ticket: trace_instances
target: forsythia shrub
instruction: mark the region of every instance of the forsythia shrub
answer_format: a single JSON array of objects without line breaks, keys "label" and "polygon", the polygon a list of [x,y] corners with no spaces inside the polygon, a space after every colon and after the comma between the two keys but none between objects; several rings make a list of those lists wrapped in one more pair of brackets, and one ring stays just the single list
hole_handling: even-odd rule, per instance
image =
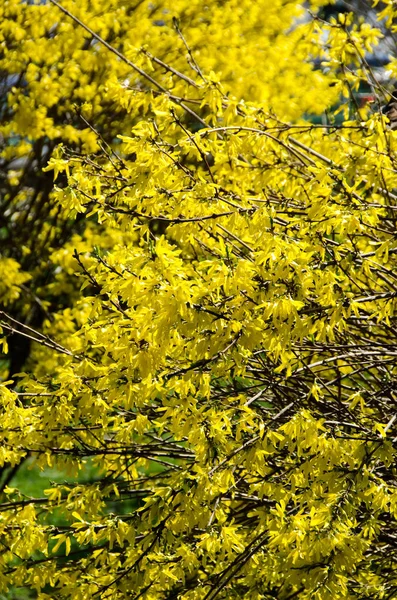
[{"label": "forsythia shrub", "polygon": [[[139,99],[139,90],[157,93],[164,89],[182,98],[187,95],[190,109],[199,109],[210,121],[216,119],[221,95],[210,79],[222,77],[223,91],[239,98],[262,101],[286,121],[297,118],[304,112],[321,113],[338,95],[320,71],[314,71],[310,62],[306,27],[290,29],[303,10],[293,1],[212,1],[203,6],[200,0],[155,1],[123,0],[67,0],[63,5],[148,75],[157,85],[146,79],[112,53],[90,33],[79,26],[48,1],[0,1],[0,234],[2,257],[17,261],[20,274],[32,280],[22,296],[8,311],[13,318],[31,327],[42,329],[44,318],[52,318],[52,313],[70,305],[70,297],[79,292],[73,280],[60,286],[54,280],[53,252],[60,251],[73,236],[79,235],[89,249],[98,244],[96,228],[90,229],[87,240],[87,220],[67,217],[57,204],[52,174],[43,170],[62,142],[71,151],[96,154],[105,143],[116,144],[118,134],[129,133],[133,125],[152,118],[148,96]],[[11,375],[21,370],[30,351],[27,340],[20,342],[10,338]],[[201,107],[203,87],[207,87],[208,108]],[[203,125],[191,114],[191,130]],[[0,259],[0,276],[9,269]],[[64,188],[66,180],[57,181],[57,188]],[[71,274],[77,266],[72,258]],[[100,245],[104,244],[102,231]]]},{"label": "forsythia shrub", "polygon": [[[316,17],[299,25],[296,2],[135,2],[55,2],[47,5],[3,3],[1,71],[21,74],[19,84],[9,91],[2,125],[5,196],[4,255],[0,262],[4,365],[1,390],[1,591],[25,587],[39,598],[171,600],[389,598],[397,598],[396,385],[397,207],[396,140],[378,106],[353,109],[342,125],[315,126],[302,119],[304,112],[328,109],[339,95],[347,97],[367,78],[376,86],[363,49],[371,50],[382,37],[380,29],[347,15],[327,23]],[[28,461],[31,466],[65,474],[39,497],[24,493],[17,471]],[[5,360],[14,338],[30,340],[23,374]],[[397,11],[390,0],[377,9],[379,18],[393,30]],[[327,76],[311,67],[313,57],[328,65]],[[44,161],[29,165],[32,155]]]}]

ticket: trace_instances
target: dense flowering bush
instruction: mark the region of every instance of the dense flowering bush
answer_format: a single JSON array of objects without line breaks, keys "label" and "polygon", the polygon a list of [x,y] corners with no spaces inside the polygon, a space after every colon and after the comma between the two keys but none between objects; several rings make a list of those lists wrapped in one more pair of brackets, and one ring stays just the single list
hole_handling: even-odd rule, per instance
[{"label": "dense flowering bush", "polygon": [[[37,598],[172,600],[390,598],[397,597],[396,391],[396,135],[379,109],[385,93],[373,78],[364,50],[370,51],[382,36],[380,29],[347,15],[327,23],[315,16],[301,21],[296,2],[153,2],[52,2],[48,4],[3,3],[1,68],[5,82],[17,77],[9,91],[1,125],[4,199],[0,293],[3,353],[1,395],[1,587],[34,590]],[[27,466],[59,473],[41,496],[29,495],[17,472]],[[314,126],[301,117],[330,108],[338,97],[353,98],[340,107],[347,115],[342,125]],[[354,107],[354,91],[367,78],[379,94],[374,109]],[[397,11],[390,0],[377,9],[379,18],[392,30]],[[314,57],[328,66],[327,75],[311,67]]]}]

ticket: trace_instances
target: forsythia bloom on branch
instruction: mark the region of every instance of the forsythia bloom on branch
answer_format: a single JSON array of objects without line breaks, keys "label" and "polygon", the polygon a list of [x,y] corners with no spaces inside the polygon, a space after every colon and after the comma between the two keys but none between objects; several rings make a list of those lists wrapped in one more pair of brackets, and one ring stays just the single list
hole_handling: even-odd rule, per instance
[{"label": "forsythia bloom on branch", "polygon": [[[368,79],[381,100],[385,90],[377,84],[366,57],[386,32],[352,16],[326,22],[315,15],[322,2],[311,2],[312,19],[299,21],[303,9],[294,1],[128,2],[66,0],[62,3],[2,3],[0,10],[1,75],[7,93],[0,110],[2,220],[0,270],[1,375],[0,592],[26,588],[38,598],[180,600],[250,599],[313,600],[396,598],[397,496],[395,479],[396,433],[397,164],[395,135],[379,107],[355,106],[355,90]],[[62,475],[39,495],[28,493],[20,473],[27,467]],[[315,126],[303,116],[331,109],[340,97],[351,117],[340,125]],[[378,16],[391,26],[397,14],[392,3],[384,2]],[[312,68],[315,57],[327,64],[328,73]]]}]

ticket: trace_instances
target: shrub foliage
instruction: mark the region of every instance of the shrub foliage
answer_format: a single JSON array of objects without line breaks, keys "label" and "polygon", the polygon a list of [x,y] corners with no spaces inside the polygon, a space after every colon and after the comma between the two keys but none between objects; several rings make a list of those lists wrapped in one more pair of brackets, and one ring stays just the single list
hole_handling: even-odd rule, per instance
[{"label": "shrub foliage", "polygon": [[[312,19],[298,21],[299,7],[294,1],[219,1],[130,2],[51,2],[47,4],[2,3],[0,68],[8,94],[2,109],[2,247],[0,292],[3,353],[1,395],[1,589],[28,588],[39,598],[172,600],[390,598],[397,598],[396,383],[397,210],[396,137],[379,106],[388,96],[377,82],[365,56],[393,26],[397,12],[391,0],[375,8],[383,29],[347,14],[327,22],[315,15],[320,2],[312,2]],[[65,474],[39,497],[28,496],[16,474],[24,465]],[[307,112],[321,113],[342,97],[343,125],[316,126],[301,117]],[[370,81],[377,94],[373,107],[359,107],[355,93],[361,81]],[[327,73],[313,70],[315,57],[328,67]]]}]

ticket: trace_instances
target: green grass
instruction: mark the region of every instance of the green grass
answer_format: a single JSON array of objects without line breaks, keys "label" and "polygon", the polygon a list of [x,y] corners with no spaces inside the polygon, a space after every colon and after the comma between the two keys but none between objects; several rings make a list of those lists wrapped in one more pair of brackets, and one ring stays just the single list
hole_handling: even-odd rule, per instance
[{"label": "green grass", "polygon": [[44,491],[49,488],[54,484],[66,484],[75,482],[84,483],[98,479],[99,470],[90,459],[86,459],[84,468],[80,473],[78,477],[72,476],[54,467],[45,467],[43,470],[37,466],[35,459],[32,457],[25,460],[8,486],[17,488],[23,495],[29,498],[39,498],[45,496]]}]

